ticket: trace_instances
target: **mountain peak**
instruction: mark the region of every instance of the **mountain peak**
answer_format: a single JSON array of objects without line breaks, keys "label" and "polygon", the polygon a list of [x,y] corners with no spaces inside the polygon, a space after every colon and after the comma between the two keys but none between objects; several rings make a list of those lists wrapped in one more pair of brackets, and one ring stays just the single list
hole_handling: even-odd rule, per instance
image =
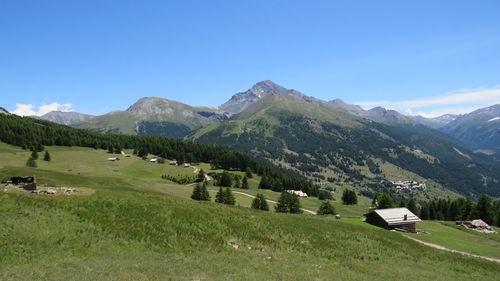
[{"label": "mountain peak", "polygon": [[255,84],[249,91],[258,96],[261,97],[264,95],[271,94],[285,94],[291,91],[277,84],[270,80],[265,80]]},{"label": "mountain peak", "polygon": [[169,105],[174,104],[180,104],[180,103],[163,98],[157,97],[143,97],[138,100],[127,109],[126,111],[132,112],[145,113],[162,113],[158,111],[160,111],[166,107],[169,107]]},{"label": "mountain peak", "polygon": [[246,107],[264,97],[270,94],[276,94],[280,95],[295,92],[279,85],[270,80],[265,80],[254,84],[248,91],[238,93],[232,96],[227,102],[220,106],[220,109],[231,114],[235,114],[243,111]]}]

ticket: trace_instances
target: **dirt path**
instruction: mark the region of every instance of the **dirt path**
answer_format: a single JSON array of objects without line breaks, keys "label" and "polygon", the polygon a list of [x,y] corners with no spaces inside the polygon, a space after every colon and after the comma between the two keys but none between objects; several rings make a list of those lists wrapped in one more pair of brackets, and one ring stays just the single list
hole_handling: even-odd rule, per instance
[{"label": "dirt path", "polygon": [[[233,191],[233,193],[234,193],[246,196],[251,198],[255,198],[256,197],[252,195],[247,193],[237,191]],[[301,210],[307,213],[311,214],[316,215],[316,212],[306,209],[301,208]],[[268,200],[266,199],[267,202],[277,204],[277,202],[272,200]]]},{"label": "dirt path", "polygon": [[495,262],[500,263],[500,259],[497,259],[478,255],[460,251],[455,250],[451,249],[435,244],[427,242],[422,241],[416,238],[405,235],[402,236],[404,236],[419,243],[433,248],[450,252],[455,253],[462,254],[462,255],[474,257],[484,259]]}]

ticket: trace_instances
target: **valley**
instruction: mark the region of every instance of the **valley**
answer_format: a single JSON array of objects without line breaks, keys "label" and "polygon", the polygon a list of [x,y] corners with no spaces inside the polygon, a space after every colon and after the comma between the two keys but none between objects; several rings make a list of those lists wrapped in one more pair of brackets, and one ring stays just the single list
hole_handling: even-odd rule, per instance
[{"label": "valley", "polygon": [[[0,279],[26,279],[48,280],[73,278],[78,280],[117,279],[151,280],[156,279],[192,279],[217,280],[229,278],[237,280],[273,279],[302,280],[312,277],[326,279],[341,277],[345,280],[386,280],[389,273],[397,281],[411,273],[413,280],[435,279],[445,275],[455,280],[493,280],[500,269],[500,264],[433,249],[410,240],[399,233],[387,231],[361,222],[360,217],[370,204],[370,200],[361,197],[359,205],[349,206],[340,204],[337,195],[333,205],[345,218],[339,220],[307,214],[299,215],[287,215],[248,209],[252,198],[233,192],[238,206],[227,206],[210,202],[200,202],[189,199],[193,185],[179,185],[162,179],[160,175],[191,175],[195,169],[148,162],[136,156],[114,162],[106,161],[110,154],[101,149],[57,146],[45,146],[51,155],[51,162],[37,160],[38,168],[25,167],[25,161],[31,152],[0,142],[0,174],[2,178],[13,175],[36,175],[39,183],[54,186],[69,186],[92,189],[93,193],[83,196],[55,196],[4,192],[0,200],[0,254]],[[254,176],[250,181],[250,189],[241,191],[249,194],[264,193],[267,199],[277,200],[278,192],[257,189],[259,178]],[[478,249],[478,253],[487,255],[500,245],[482,237],[486,250]],[[316,210],[319,202],[317,198],[300,199],[304,208]],[[198,167],[210,172],[210,165],[200,162]],[[432,232],[434,221],[422,226]],[[210,194],[213,200],[216,187],[210,187]],[[458,235],[444,229],[448,235]],[[474,242],[482,244],[478,237]],[[392,265],[398,263],[397,269]]]}]

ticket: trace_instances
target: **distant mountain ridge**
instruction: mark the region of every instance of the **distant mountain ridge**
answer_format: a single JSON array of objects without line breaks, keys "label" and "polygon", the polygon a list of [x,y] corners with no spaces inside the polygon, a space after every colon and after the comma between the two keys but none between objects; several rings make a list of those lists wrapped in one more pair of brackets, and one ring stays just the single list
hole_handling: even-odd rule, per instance
[{"label": "distant mountain ridge", "polygon": [[500,104],[499,104],[488,107],[479,109],[468,114],[461,115],[441,128],[439,129],[445,132],[466,144],[474,149],[491,150],[495,151],[496,153],[500,153]]},{"label": "distant mountain ridge", "polygon": [[[500,195],[500,167],[494,158],[475,153],[461,143],[444,132],[433,129],[396,111],[378,107],[368,110],[336,99],[329,102],[306,95],[296,90],[285,88],[267,79],[255,84],[250,89],[236,94],[218,108],[191,106],[180,102],[158,97],[146,97],[140,99],[123,111],[115,111],[83,121],[71,126],[104,133],[116,133],[134,135],[154,135],[187,139],[192,141],[225,145],[236,150],[252,154],[261,159],[294,171],[324,184],[354,184],[372,191],[383,192],[390,188],[381,183],[386,179],[410,179],[428,183],[430,192],[437,192],[445,196],[458,192],[467,195],[475,195],[481,193]],[[495,123],[497,119],[492,116],[490,123]]]},{"label": "distant mountain ridge", "polygon": [[50,121],[56,123],[64,125],[71,125],[85,121],[94,117],[96,116],[92,115],[75,112],[52,111],[41,116],[33,116],[31,117]]},{"label": "distant mountain ridge", "polygon": [[140,99],[124,111],[114,111],[75,125],[75,127],[87,129],[98,132],[109,133],[118,133],[134,135],[156,135],[160,136],[181,138],[191,131],[206,126],[227,120],[228,116],[224,113],[212,108],[206,107],[195,107],[187,105],[177,101],[156,97],[146,97]]},{"label": "distant mountain ridge", "polygon": [[446,114],[438,117],[428,118],[418,115],[414,116],[410,116],[412,119],[424,125],[437,129],[443,127],[456,119],[462,115],[454,114]]},{"label": "distant mountain ridge", "polygon": [[[243,110],[232,115],[228,121],[195,131],[189,134],[187,138],[193,141],[226,145],[234,149],[252,154],[276,164],[291,168],[318,181],[328,181],[342,185],[345,181],[367,186],[379,191],[385,190],[377,179],[379,174],[391,178],[400,177],[400,172],[394,173],[386,167],[386,163],[396,166],[401,171],[418,175],[421,181],[431,180],[440,183],[433,188],[439,191],[440,186],[468,195],[481,193],[500,194],[500,168],[494,160],[474,153],[446,134],[421,124],[412,119],[397,112],[378,107],[370,110],[347,104],[340,100],[328,102],[309,97],[297,91],[270,87],[270,92],[262,91],[251,103],[247,98]],[[370,165],[369,172],[365,170],[366,165]],[[483,178],[487,178],[485,186]],[[254,91],[242,92],[248,94]]]},{"label": "distant mountain ridge", "polygon": [[10,114],[7,110],[2,107],[0,107],[0,114]]}]

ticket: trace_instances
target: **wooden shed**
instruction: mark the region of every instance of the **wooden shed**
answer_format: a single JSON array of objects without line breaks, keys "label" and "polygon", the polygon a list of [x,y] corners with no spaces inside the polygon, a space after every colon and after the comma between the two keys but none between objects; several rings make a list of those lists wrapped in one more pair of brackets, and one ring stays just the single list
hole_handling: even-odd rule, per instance
[{"label": "wooden shed", "polygon": [[399,229],[410,232],[415,233],[416,231],[416,223],[421,221],[418,217],[406,208],[392,208],[388,209],[377,209],[365,214],[366,218],[366,222],[384,228],[392,230],[393,229]]},{"label": "wooden shed", "polygon": [[15,177],[11,177],[9,181],[8,182],[18,186],[26,190],[36,190],[37,188],[36,176],[17,176]]}]

